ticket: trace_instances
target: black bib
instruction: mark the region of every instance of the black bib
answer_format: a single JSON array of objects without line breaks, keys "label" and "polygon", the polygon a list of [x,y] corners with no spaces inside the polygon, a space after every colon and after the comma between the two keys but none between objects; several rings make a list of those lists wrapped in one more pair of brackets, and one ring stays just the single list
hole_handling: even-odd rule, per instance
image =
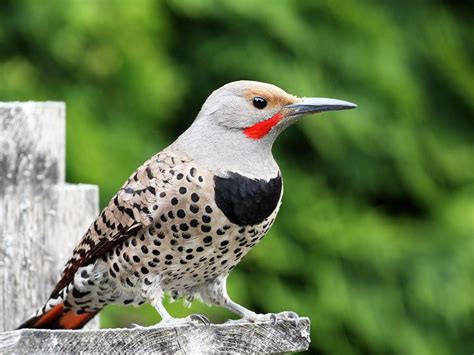
[{"label": "black bib", "polygon": [[282,187],[282,180],[279,175],[276,177],[267,181],[260,179],[251,179],[243,176],[237,173],[228,173],[227,177],[214,176],[215,190],[215,197],[217,205],[231,222],[241,226],[245,226],[258,224],[264,221],[276,208],[280,199]]}]

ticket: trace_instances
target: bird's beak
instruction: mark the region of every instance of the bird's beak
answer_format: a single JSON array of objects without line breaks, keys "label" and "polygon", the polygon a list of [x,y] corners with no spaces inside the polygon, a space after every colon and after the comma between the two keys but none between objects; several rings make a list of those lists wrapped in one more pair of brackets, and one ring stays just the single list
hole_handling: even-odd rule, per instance
[{"label": "bird's beak", "polygon": [[335,99],[325,98],[304,98],[296,103],[285,106],[284,110],[287,117],[294,116],[306,115],[319,112],[327,111],[342,110],[356,108],[357,106],[356,104],[349,102]]}]

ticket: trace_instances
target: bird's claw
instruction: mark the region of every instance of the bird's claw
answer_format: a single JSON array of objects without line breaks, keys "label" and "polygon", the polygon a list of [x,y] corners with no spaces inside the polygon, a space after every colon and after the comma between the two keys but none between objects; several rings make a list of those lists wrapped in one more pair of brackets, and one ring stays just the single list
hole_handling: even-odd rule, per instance
[{"label": "bird's claw", "polygon": [[273,325],[277,325],[278,321],[284,320],[291,321],[295,327],[299,324],[300,317],[294,312],[290,311],[287,311],[278,313],[274,314],[271,314],[270,317],[271,320]]},{"label": "bird's claw", "polygon": [[295,327],[299,324],[300,318],[295,312],[289,311],[284,312],[267,314],[250,314],[241,319],[253,322],[264,322],[271,321],[272,325],[276,325],[280,321],[288,321],[292,322]]},{"label": "bird's claw", "polygon": [[211,323],[208,318],[203,315],[199,314],[192,314],[185,318],[164,318],[158,323],[149,327],[142,326],[137,324],[133,323],[128,326],[129,329],[136,329],[151,328],[165,326],[173,326],[199,323],[205,325],[210,325]]},{"label": "bird's claw", "polygon": [[132,323],[127,327],[130,329],[138,329],[143,328],[145,327],[135,323]]},{"label": "bird's claw", "polygon": [[203,315],[199,314],[192,314],[186,318],[192,321],[193,322],[197,322],[206,325],[210,325],[211,323],[208,318]]},{"label": "bird's claw", "polygon": [[183,318],[174,318],[164,319],[158,324],[163,325],[186,325],[193,324],[191,325],[200,324],[207,325],[211,324],[211,323],[208,318],[203,315],[199,314],[192,314],[187,317]]}]

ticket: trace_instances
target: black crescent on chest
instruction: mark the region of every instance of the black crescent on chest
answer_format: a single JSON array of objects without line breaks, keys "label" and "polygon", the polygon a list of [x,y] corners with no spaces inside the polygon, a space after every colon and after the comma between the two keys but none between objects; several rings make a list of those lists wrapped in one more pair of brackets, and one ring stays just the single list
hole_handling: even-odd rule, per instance
[{"label": "black crescent on chest", "polygon": [[226,177],[214,176],[215,190],[215,200],[217,205],[231,222],[241,226],[245,226],[258,224],[264,221],[276,208],[280,200],[282,189],[282,180],[280,175],[267,181],[262,179],[254,179],[248,178],[237,173],[228,173]]}]

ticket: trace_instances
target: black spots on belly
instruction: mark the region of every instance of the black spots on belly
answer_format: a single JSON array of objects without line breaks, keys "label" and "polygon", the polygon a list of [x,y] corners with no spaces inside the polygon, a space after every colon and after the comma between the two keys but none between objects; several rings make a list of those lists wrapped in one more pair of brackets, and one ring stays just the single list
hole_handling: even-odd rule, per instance
[{"label": "black spots on belly", "polygon": [[183,186],[179,188],[179,193],[183,195],[186,194],[187,190],[187,188]]},{"label": "black spots on belly", "polygon": [[173,205],[177,205],[179,201],[178,200],[176,197],[173,197],[171,200],[171,204]]},{"label": "black spots on belly", "polygon": [[191,197],[192,202],[196,203],[198,202],[200,198],[198,194],[197,193],[193,193],[192,192]]},{"label": "black spots on belly", "polygon": [[184,210],[183,209],[179,209],[177,212],[178,219],[179,218],[185,218],[186,214]]},{"label": "black spots on belly", "polygon": [[282,188],[282,181],[280,175],[268,181],[260,179],[251,179],[236,173],[228,173],[227,177],[214,176],[216,204],[231,222],[241,226],[254,225],[263,222],[276,208],[280,199]]},{"label": "black spots on belly", "polygon": [[206,244],[210,244],[212,242],[213,238],[210,236],[206,236],[205,238],[204,236],[203,242]]},{"label": "black spots on belly", "polygon": [[86,296],[91,292],[81,292],[79,291],[75,288],[73,288],[72,292],[72,296],[75,298],[81,298]]}]

